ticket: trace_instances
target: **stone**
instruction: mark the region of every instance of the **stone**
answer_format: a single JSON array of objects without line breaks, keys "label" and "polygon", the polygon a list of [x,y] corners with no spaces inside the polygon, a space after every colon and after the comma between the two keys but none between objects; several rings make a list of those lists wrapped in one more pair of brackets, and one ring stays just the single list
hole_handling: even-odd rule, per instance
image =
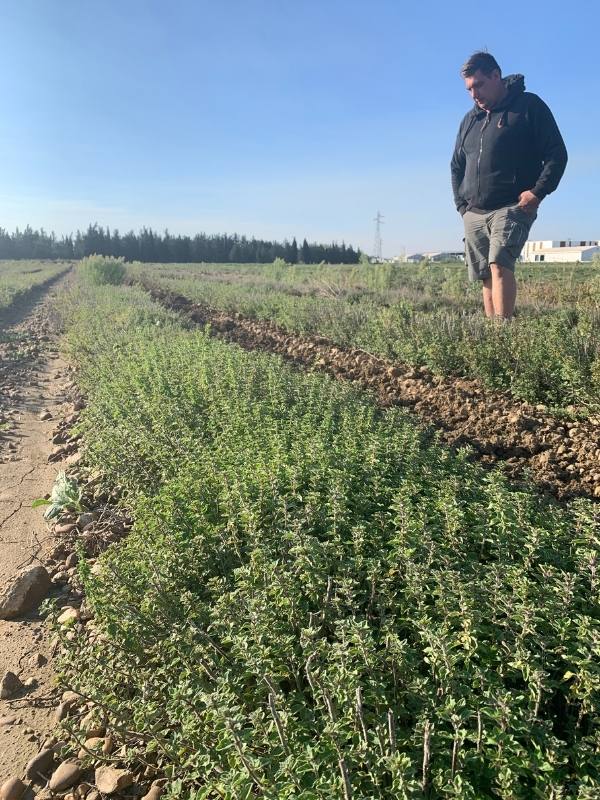
[{"label": "stone", "polygon": [[43,654],[38,652],[32,658],[32,663],[37,667],[41,667],[45,666],[48,662],[48,658]]},{"label": "stone", "polygon": [[94,521],[94,517],[93,513],[89,512],[84,512],[79,515],[77,522],[79,528],[82,529]]},{"label": "stone", "polygon": [[77,552],[71,552],[65,561],[65,566],[67,570],[73,568],[78,564],[79,558]]},{"label": "stone", "polygon": [[86,782],[82,782],[76,787],[74,791],[74,795],[77,800],[84,800],[85,797],[86,799],[93,790],[97,794],[98,794],[95,789],[92,785]]},{"label": "stone", "polygon": [[27,778],[34,781],[38,781],[41,779],[45,782],[47,775],[45,774],[49,772],[53,762],[55,753],[51,748],[47,749],[42,749],[37,755],[30,759],[25,768],[25,774]]},{"label": "stone", "polygon": [[86,729],[84,728],[86,739],[91,738],[103,738],[106,732],[106,728],[100,724],[96,724],[90,723],[90,727]]},{"label": "stone", "polygon": [[59,759],[65,757],[70,751],[68,743],[64,741],[59,741],[52,745],[52,749],[56,755]]},{"label": "stone", "polygon": [[52,451],[47,458],[47,463],[52,463],[61,460],[66,454],[66,448],[63,446],[56,446]]},{"label": "stone", "polygon": [[57,622],[61,625],[71,625],[75,623],[79,618],[79,610],[71,606],[66,606],[58,617]]},{"label": "stone", "polygon": [[140,800],[159,800],[163,792],[163,781],[154,781],[149,790]]},{"label": "stone", "polygon": [[6,716],[0,717],[0,727],[6,726],[10,726],[16,723],[18,723],[19,719],[16,715]]},{"label": "stone", "polygon": [[98,712],[92,709],[80,720],[80,730],[84,731],[86,739],[89,738],[103,736],[106,734],[106,727],[98,720]]},{"label": "stone", "polygon": [[0,699],[10,699],[23,690],[24,687],[22,683],[15,673],[7,671],[2,678],[0,682]]},{"label": "stone", "polygon": [[28,567],[18,573],[3,590],[0,596],[0,619],[13,619],[37,607],[41,601],[47,594],[51,586],[50,576],[45,568],[40,565]]},{"label": "stone", "polygon": [[42,746],[42,749],[52,749],[57,743],[57,739],[53,736],[49,736],[44,742]]},{"label": "stone", "polygon": [[5,781],[0,788],[0,800],[19,800],[25,792],[25,785],[18,777],[12,777]]},{"label": "stone", "polygon": [[59,535],[64,535],[69,533],[73,531],[76,527],[75,523],[71,522],[67,522],[65,523],[60,523],[55,526],[54,532]]},{"label": "stone", "polygon": [[68,553],[64,543],[60,543],[52,549],[49,555],[52,560],[55,561],[63,559]]},{"label": "stone", "polygon": [[59,722],[66,718],[69,714],[71,709],[71,704],[67,703],[61,702],[58,706],[55,713],[54,718],[56,722]]},{"label": "stone", "polygon": [[133,783],[133,774],[127,770],[114,768],[109,766],[101,766],[95,770],[95,780],[96,788],[103,794],[113,794],[129,786]]},{"label": "stone", "polygon": [[81,747],[78,753],[78,758],[82,759],[89,755],[91,751],[99,754],[102,753],[102,750],[104,742],[104,737],[89,737],[91,738],[86,738],[85,747]]},{"label": "stone", "polygon": [[47,410],[46,410],[41,413],[40,412],[39,419],[42,421],[52,420],[53,416],[51,412]]},{"label": "stone", "polygon": [[53,774],[50,780],[48,787],[51,792],[60,792],[70,788],[77,782],[82,773],[81,764],[77,761],[69,760],[62,763]]}]

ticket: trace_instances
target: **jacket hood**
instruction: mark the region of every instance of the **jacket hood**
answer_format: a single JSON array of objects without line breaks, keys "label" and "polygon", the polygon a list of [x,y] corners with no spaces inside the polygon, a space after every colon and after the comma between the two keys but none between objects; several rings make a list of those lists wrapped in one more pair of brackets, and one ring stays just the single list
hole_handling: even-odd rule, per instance
[{"label": "jacket hood", "polygon": [[498,110],[507,106],[510,105],[515,97],[521,94],[525,91],[525,80],[523,74],[512,74],[503,79],[507,90],[507,97],[493,110]]},{"label": "jacket hood", "polygon": [[[515,98],[525,91],[525,80],[524,75],[516,73],[506,76],[503,80],[507,90],[507,95],[497,106],[492,109],[494,112],[507,109],[511,105]],[[479,107],[477,104],[474,104],[474,109],[477,115],[485,115],[487,112]]]}]

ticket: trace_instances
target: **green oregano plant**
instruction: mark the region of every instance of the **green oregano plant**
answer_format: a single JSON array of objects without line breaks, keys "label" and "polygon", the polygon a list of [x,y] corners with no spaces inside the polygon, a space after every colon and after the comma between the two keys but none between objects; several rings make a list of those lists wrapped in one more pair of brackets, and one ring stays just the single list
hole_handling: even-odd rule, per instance
[{"label": "green oregano plant", "polygon": [[[93,312],[81,309],[71,347],[88,401],[80,422],[90,466],[100,467],[109,484],[123,486],[136,521],[130,536],[106,552],[93,572],[80,568],[97,635],[64,637],[63,681],[100,704],[130,760],[152,763],[168,777],[168,796],[186,798],[416,798],[593,799],[600,791],[600,682],[599,678],[600,596],[596,562],[600,538],[598,507],[581,499],[565,509],[470,463],[468,451],[452,453],[425,436],[402,410],[379,412],[357,392],[321,376],[293,372],[278,359],[240,349],[173,326],[167,331],[131,315],[123,328],[113,324],[134,301],[150,311],[151,302],[130,291],[114,290],[97,294]],[[105,333],[98,336],[98,313]]]}]

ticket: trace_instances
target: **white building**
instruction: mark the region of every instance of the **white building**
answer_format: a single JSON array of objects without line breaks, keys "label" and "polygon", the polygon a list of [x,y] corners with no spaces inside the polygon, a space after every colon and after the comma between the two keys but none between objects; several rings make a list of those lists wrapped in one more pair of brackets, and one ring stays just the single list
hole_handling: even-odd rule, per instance
[{"label": "white building", "polygon": [[407,263],[418,263],[426,260],[432,262],[441,262],[464,261],[464,251],[428,251],[428,252],[409,254],[396,257],[395,261]]},{"label": "white building", "polygon": [[592,261],[595,254],[600,254],[600,240],[546,240],[544,241],[526,241],[521,256],[523,262],[573,262]]},{"label": "white building", "polygon": [[443,251],[437,252],[424,253],[424,256],[433,262],[464,261],[464,251]]}]

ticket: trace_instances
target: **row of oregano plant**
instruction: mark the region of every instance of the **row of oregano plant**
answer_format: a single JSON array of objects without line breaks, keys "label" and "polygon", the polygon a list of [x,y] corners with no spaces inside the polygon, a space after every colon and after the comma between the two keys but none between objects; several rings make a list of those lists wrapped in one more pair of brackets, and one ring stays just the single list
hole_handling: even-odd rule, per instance
[{"label": "row of oregano plant", "polygon": [[153,760],[169,778],[169,795],[188,798],[303,798],[598,798],[600,791],[599,663],[600,621],[597,558],[600,532],[597,507],[581,500],[564,509],[529,492],[513,490],[497,472],[485,472],[439,445],[400,410],[380,412],[358,393],[325,377],[295,372],[275,357],[247,352],[182,328],[137,290],[103,287],[75,297],[67,307],[67,344],[89,402],[81,421],[87,463],[120,488],[136,519],[132,535],[103,554],[101,571],[81,567],[98,637],[65,639],[64,676],[69,685],[100,703],[114,728],[129,742],[127,758]]},{"label": "row of oregano plant", "polygon": [[[398,297],[391,291],[330,294],[326,296],[313,293],[298,295],[293,289],[271,284],[257,275],[251,284],[207,277],[201,268],[161,265],[132,265],[129,273],[214,308],[274,322],[293,332],[324,335],[343,345],[359,347],[379,355],[417,366],[425,366],[440,375],[458,375],[477,379],[490,388],[509,390],[517,398],[562,409],[578,405],[581,411],[596,413],[600,410],[600,306],[545,308],[519,310],[519,315],[512,326],[499,326],[483,318],[480,297],[476,301],[464,292],[448,306],[438,298]],[[600,271],[595,280],[600,298]],[[328,273],[325,266],[322,271],[324,284]]]}]

